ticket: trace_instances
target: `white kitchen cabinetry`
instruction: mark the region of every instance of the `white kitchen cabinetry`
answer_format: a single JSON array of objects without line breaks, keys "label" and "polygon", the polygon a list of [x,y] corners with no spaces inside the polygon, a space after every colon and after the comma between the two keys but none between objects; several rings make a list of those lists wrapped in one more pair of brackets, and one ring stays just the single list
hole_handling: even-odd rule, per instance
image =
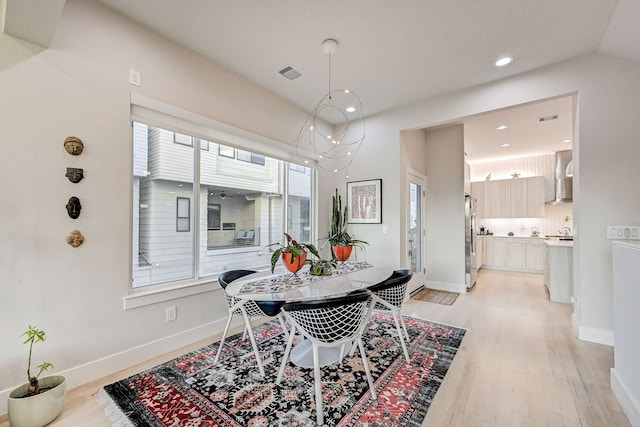
[{"label": "white kitchen cabinetry", "polygon": [[527,217],[532,218],[545,217],[545,187],[544,176],[527,178]]},{"label": "white kitchen cabinetry", "polygon": [[498,218],[509,217],[510,205],[510,180],[497,180],[495,181],[486,181],[484,187],[484,212],[486,218]]},{"label": "white kitchen cabinetry", "polygon": [[485,236],[486,244],[486,261],[485,268],[536,273],[542,273],[544,268],[543,245],[543,240],[539,238],[509,237],[505,237]]},{"label": "white kitchen cabinetry", "polygon": [[475,206],[476,217],[481,218],[485,218],[484,197],[484,181],[479,182],[471,182],[471,195],[475,202]]},{"label": "white kitchen cabinetry", "polygon": [[508,239],[508,260],[507,267],[514,269],[525,269],[526,265],[526,247],[524,242],[520,239]]},{"label": "white kitchen cabinetry", "polygon": [[542,272],[544,269],[544,243],[538,239],[527,239],[525,244],[526,248],[526,270],[538,271]]},{"label": "white kitchen cabinetry", "polygon": [[507,267],[508,259],[508,243],[507,239],[503,238],[486,237],[486,265],[490,267]]},{"label": "white kitchen cabinetry", "polygon": [[573,295],[573,251],[572,242],[550,240],[545,242],[544,249],[545,266],[544,275],[544,283],[548,290],[550,295],[550,300],[554,302],[570,303]]},{"label": "white kitchen cabinetry", "polygon": [[477,270],[483,267],[486,262],[486,256],[485,258],[486,250],[485,248],[486,244],[486,240],[484,236],[477,236],[476,243],[476,262]]},{"label": "white kitchen cabinetry", "polygon": [[489,218],[521,218],[544,217],[544,200],[545,196],[544,181],[544,177],[531,177],[506,180],[497,180],[484,182],[483,195],[484,217]]}]

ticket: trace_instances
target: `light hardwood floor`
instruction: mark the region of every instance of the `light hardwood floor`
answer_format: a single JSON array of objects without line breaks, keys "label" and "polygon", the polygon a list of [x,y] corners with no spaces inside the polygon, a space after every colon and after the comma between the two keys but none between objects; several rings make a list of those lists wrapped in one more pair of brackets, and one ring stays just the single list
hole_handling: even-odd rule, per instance
[{"label": "light hardwood floor", "polygon": [[[610,389],[610,369],[613,365],[613,348],[577,340],[571,329],[571,305],[550,302],[541,275],[481,270],[476,285],[470,293],[460,295],[452,306],[412,300],[403,306],[404,314],[469,329],[422,426],[506,426],[591,426],[622,427],[631,426]],[[203,341],[88,384],[69,390],[62,415],[50,425],[56,427],[101,427],[110,425],[93,393],[100,387],[204,345]],[[0,427],[9,427],[5,417],[0,423]]]}]

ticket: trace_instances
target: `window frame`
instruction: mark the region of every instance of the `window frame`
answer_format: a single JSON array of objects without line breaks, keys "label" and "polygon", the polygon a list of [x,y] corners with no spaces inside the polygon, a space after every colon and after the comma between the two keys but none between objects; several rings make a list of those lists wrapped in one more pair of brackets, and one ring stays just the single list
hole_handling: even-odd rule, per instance
[{"label": "window frame", "polygon": [[[191,136],[193,141],[199,138],[236,149],[240,149],[286,162],[310,168],[312,172],[311,181],[311,236],[317,236],[318,218],[318,168],[310,153],[296,150],[295,147],[240,129],[201,115],[137,94],[131,93],[131,113],[130,120]],[[126,310],[210,291],[218,290],[217,277],[213,276],[199,277],[199,272],[196,266],[194,279],[164,283],[134,288],[129,284],[127,295],[123,297],[124,309]],[[194,194],[194,221],[199,225],[199,198]],[[132,275],[134,266],[130,261],[129,268]],[[133,130],[130,135],[131,144],[133,142]],[[198,253],[194,252],[197,264]],[[283,226],[287,227],[286,218]],[[133,194],[129,202],[133,202]],[[130,242],[134,241],[131,235]]]}]

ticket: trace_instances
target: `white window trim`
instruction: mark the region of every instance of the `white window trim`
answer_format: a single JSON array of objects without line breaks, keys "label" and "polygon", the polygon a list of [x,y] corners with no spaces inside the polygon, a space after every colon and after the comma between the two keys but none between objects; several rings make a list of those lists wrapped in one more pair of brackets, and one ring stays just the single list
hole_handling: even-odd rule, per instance
[{"label": "white window trim", "polygon": [[[132,92],[129,100],[131,110],[130,121],[138,121],[211,141],[220,141],[242,149],[286,161],[298,163],[308,161],[309,167],[315,167],[315,162],[312,158],[312,153],[299,150],[294,146],[255,134],[179,108]],[[156,285],[151,289],[133,289],[129,287],[129,294],[123,298],[123,310],[128,310],[212,291],[221,290],[216,278],[208,277],[200,281],[185,283],[176,283],[166,286]],[[316,195],[318,184],[316,178],[313,184]],[[132,268],[129,264],[129,276],[132,277]],[[265,146],[270,147],[266,151]]]}]

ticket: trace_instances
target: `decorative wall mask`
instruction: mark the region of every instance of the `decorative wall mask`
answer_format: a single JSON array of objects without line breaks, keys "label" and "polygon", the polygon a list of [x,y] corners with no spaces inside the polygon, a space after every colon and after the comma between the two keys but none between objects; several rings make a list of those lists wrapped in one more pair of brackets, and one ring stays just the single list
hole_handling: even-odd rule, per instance
[{"label": "decorative wall mask", "polygon": [[68,168],[67,167],[65,176],[73,183],[77,183],[81,181],[84,177],[82,168]]},{"label": "decorative wall mask", "polygon": [[67,236],[66,240],[69,245],[75,248],[76,248],[81,245],[84,241],[84,237],[83,236],[79,230],[74,230]]},{"label": "decorative wall mask", "polygon": [[81,206],[79,198],[75,196],[72,196],[69,200],[66,206],[67,211],[70,218],[75,219],[79,217],[81,210]]},{"label": "decorative wall mask", "polygon": [[68,136],[64,142],[64,146],[67,152],[72,155],[80,155],[83,151],[84,145],[81,139],[77,137],[73,136]]}]

